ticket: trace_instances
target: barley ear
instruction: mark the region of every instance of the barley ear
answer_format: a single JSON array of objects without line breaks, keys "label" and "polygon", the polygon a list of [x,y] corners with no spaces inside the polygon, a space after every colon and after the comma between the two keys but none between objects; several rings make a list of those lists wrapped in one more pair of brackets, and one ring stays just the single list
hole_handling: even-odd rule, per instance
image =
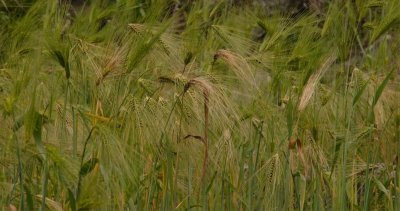
[{"label": "barley ear", "polygon": [[302,111],[305,109],[314,93],[316,87],[321,78],[326,72],[333,63],[334,62],[336,58],[335,54],[334,54],[325,59],[325,60],[321,66],[316,72],[311,75],[303,89],[302,94],[299,101],[298,107],[298,111]]}]

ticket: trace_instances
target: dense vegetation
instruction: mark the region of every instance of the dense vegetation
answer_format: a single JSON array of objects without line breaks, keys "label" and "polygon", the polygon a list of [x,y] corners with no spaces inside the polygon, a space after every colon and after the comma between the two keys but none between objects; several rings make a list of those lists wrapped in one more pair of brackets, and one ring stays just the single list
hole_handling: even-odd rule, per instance
[{"label": "dense vegetation", "polygon": [[73,1],[21,0],[0,1],[0,207],[12,210],[184,210],[400,210],[400,171],[398,167],[400,148],[400,0],[327,1],[319,6],[287,11],[253,2],[199,0],[195,1],[143,0],[112,0]]}]

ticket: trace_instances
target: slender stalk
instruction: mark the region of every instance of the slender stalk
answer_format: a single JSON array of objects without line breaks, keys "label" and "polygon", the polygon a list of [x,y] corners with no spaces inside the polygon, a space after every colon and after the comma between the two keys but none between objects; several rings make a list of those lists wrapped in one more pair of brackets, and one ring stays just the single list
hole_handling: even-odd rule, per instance
[{"label": "slender stalk", "polygon": [[209,93],[206,91],[204,91],[204,131],[204,135],[203,139],[205,148],[204,153],[203,168],[202,172],[201,181],[204,182],[204,178],[206,174],[208,162],[208,156],[209,146],[208,137],[209,111]]},{"label": "slender stalk", "polygon": [[16,149],[18,164],[18,175],[20,186],[20,210],[24,210],[24,204],[25,206],[24,200],[24,196],[23,192],[24,188],[23,173],[23,168],[21,160],[21,154],[20,143],[16,133],[14,131],[14,137],[16,141],[17,146]]},{"label": "slender stalk", "polygon": [[[89,133],[85,141],[81,158],[80,163],[80,168],[78,169],[81,169],[83,165],[85,153],[86,153],[87,145],[96,127],[92,127],[92,128]],[[78,201],[80,194],[81,188],[82,176],[80,172],[79,173],[78,178],[77,187],[75,195],[76,201]]]}]

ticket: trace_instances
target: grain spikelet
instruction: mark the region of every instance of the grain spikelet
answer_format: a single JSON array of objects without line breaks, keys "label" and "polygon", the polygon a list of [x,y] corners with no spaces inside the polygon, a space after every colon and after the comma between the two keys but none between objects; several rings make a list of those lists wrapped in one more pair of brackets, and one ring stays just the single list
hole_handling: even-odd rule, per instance
[{"label": "grain spikelet", "polygon": [[220,49],[215,53],[214,58],[215,59],[221,59],[225,62],[230,66],[232,67],[236,76],[243,79],[250,85],[254,85],[255,81],[254,76],[249,65],[245,59],[241,56],[233,52],[228,50]]},{"label": "grain spikelet", "polygon": [[[159,31],[156,30],[160,30],[156,27],[151,27],[151,28],[144,26],[146,25],[135,23],[130,23],[132,24],[128,24],[128,27],[134,31],[134,32],[140,36],[144,37],[149,36],[145,33],[155,34]],[[164,50],[167,55],[170,55],[171,53],[171,49],[170,47],[165,41],[169,39],[168,36],[164,35],[161,35],[159,39],[157,39],[158,43],[163,50]]]},{"label": "grain spikelet", "polygon": [[53,210],[58,211],[62,211],[63,209],[61,204],[60,203],[50,199],[51,198],[43,197],[42,195],[38,194],[37,196],[36,194],[36,198],[39,200],[43,200],[43,198],[44,198],[46,205]]},{"label": "grain spikelet", "polygon": [[108,59],[108,61],[103,69],[101,76],[99,77],[98,78],[96,82],[96,86],[99,86],[109,75],[117,70],[121,63],[122,59],[121,59],[123,54],[125,53],[124,50],[120,50],[116,52],[115,53],[112,57]]},{"label": "grain spikelet", "polygon": [[167,100],[162,97],[159,97],[158,102],[159,107],[160,107],[165,110],[169,109],[167,107]]},{"label": "grain spikelet", "polygon": [[134,32],[139,33],[143,33],[141,32],[145,31],[146,27],[142,24],[134,23],[130,23],[132,24],[128,24],[128,27],[132,29]]},{"label": "grain spikelet", "polygon": [[[57,102],[56,105],[56,110],[59,117],[61,119],[65,118],[64,122],[66,128],[69,134],[71,134],[73,133],[72,122],[72,118],[71,114],[67,113],[64,109],[64,108],[62,104]],[[65,114],[65,117],[64,116]]]},{"label": "grain spikelet", "polygon": [[275,156],[274,155],[271,159],[268,171],[268,182],[271,188],[271,192],[273,192],[275,188],[274,181],[274,175],[276,175],[275,172],[277,170],[275,170],[277,162],[277,157]]},{"label": "grain spikelet", "polygon": [[312,75],[310,77],[307,82],[307,83],[304,87],[299,103],[298,107],[298,111],[303,111],[308,104],[309,100],[310,100],[314,93],[316,85],[324,74],[336,59],[336,56],[332,55],[331,54],[324,62],[318,70]]},{"label": "grain spikelet", "polygon": [[146,96],[144,102],[145,100],[145,104],[144,106],[150,113],[151,114],[156,115],[157,107],[157,101],[155,100],[151,97]]},{"label": "grain spikelet", "polygon": [[158,88],[156,83],[153,81],[141,78],[138,79],[138,84],[147,92],[151,94],[155,92],[157,88]]},{"label": "grain spikelet", "polygon": [[142,134],[143,123],[141,118],[141,112],[142,112],[140,104],[138,99],[132,95],[128,96],[127,105],[129,113],[132,112],[132,117],[131,117],[134,122],[134,124],[135,128],[138,133],[138,134]]}]

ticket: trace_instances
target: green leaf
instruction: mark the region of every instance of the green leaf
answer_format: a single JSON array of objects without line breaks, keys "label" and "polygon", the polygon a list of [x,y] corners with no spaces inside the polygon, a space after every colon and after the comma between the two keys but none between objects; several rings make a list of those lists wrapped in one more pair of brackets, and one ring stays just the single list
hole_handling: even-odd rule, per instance
[{"label": "green leaf", "polygon": [[68,60],[69,58],[69,53],[67,53],[63,54],[60,50],[51,50],[51,54],[64,69],[65,70],[66,78],[69,79],[70,77],[70,69]]},{"label": "green leaf", "polygon": [[288,133],[288,138],[291,138],[293,131],[294,112],[294,108],[293,104],[292,99],[289,99],[289,101],[287,107],[287,125],[288,131],[289,135]]},{"label": "green leaf", "polygon": [[374,42],[386,32],[388,31],[400,22],[400,11],[399,13],[400,8],[400,4],[398,4],[398,1],[389,1],[383,9],[384,10],[384,14],[381,19],[379,24],[375,26],[370,39],[370,43]]},{"label": "green leaf", "polygon": [[23,114],[21,115],[16,117],[15,120],[14,125],[13,123],[12,129],[13,131],[17,131],[23,126],[24,122],[25,114]]},{"label": "green leaf", "polygon": [[383,192],[389,199],[391,199],[391,195],[389,190],[387,189],[386,188],[381,182],[374,177],[373,180],[377,186],[379,190]]},{"label": "green leaf", "polygon": [[42,127],[46,118],[45,116],[39,113],[35,110],[36,94],[36,86],[33,92],[33,95],[30,107],[28,111],[24,116],[25,123],[24,121],[24,123],[26,131],[29,136],[33,135],[34,141],[40,155],[44,160],[45,162],[46,158],[46,150],[42,142]]},{"label": "green leaf", "polygon": [[81,168],[80,171],[80,175],[83,176],[84,176],[91,172],[94,168],[98,162],[98,159],[96,158],[91,158],[91,159],[84,163]]},{"label": "green leaf", "polygon": [[188,52],[185,57],[184,62],[185,65],[189,64],[191,61],[193,57],[193,53],[192,52]]},{"label": "green leaf", "polygon": [[330,172],[330,176],[332,176],[335,169],[336,164],[338,159],[340,150],[343,143],[343,139],[342,137],[338,137],[336,138],[335,151],[333,157],[333,159]]},{"label": "green leaf", "polygon": [[77,209],[75,197],[72,191],[68,188],[68,200],[72,211],[76,211]]},{"label": "green leaf", "polygon": [[353,98],[352,105],[354,106],[362,95],[362,94],[368,85],[369,80],[368,82],[367,80],[357,92],[355,96]]},{"label": "green leaf", "polygon": [[26,194],[27,209],[30,210],[34,210],[34,202],[31,191],[30,190],[28,185],[24,185],[25,194]]},{"label": "green leaf", "polygon": [[162,35],[167,29],[169,25],[170,24],[165,24],[157,33],[153,34],[149,31],[147,32],[145,36],[142,36],[138,46],[131,51],[128,55],[127,60],[127,71],[130,72],[140,63],[151,50],[155,44],[159,41]]},{"label": "green leaf", "polygon": [[306,179],[301,173],[300,175],[299,182],[298,187],[299,185],[299,196],[300,210],[304,210],[305,202],[307,195],[307,191],[306,193],[307,188],[307,184]]},{"label": "green leaf", "polygon": [[206,193],[208,193],[210,190],[213,184],[217,174],[217,171],[215,171],[213,175],[209,184],[206,189]]},{"label": "green leaf", "polygon": [[383,91],[388,83],[390,79],[390,77],[394,71],[393,69],[385,78],[379,86],[375,93],[373,100],[372,107],[374,107],[378,101]]},{"label": "green leaf", "polygon": [[36,119],[35,125],[33,129],[33,135],[35,142],[37,148],[41,156],[46,160],[46,150],[44,144],[43,146],[42,137],[42,128],[44,120],[44,116],[35,111],[34,116],[35,114],[35,121]]}]

